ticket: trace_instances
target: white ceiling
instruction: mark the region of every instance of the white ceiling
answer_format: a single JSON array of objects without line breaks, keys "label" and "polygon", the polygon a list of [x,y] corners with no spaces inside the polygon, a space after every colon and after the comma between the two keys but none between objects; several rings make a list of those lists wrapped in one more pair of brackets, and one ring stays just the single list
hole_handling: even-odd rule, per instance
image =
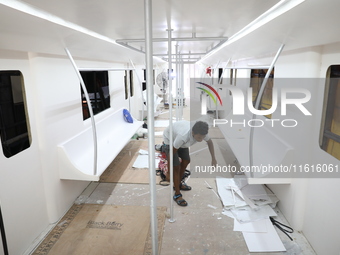
[{"label": "white ceiling", "polygon": [[[75,57],[118,62],[129,62],[129,58],[136,63],[141,64],[145,62],[145,55],[116,44],[114,40],[123,39],[144,39],[145,35],[144,22],[144,0],[102,0],[98,1],[88,0],[27,0],[23,1],[9,0],[0,0],[0,49],[16,50],[52,54],[65,55],[64,47],[68,48]],[[206,64],[214,64],[220,61],[235,60],[242,58],[272,54],[276,52],[282,43],[286,45],[284,50],[290,50],[336,42],[340,42],[340,33],[338,32],[340,1],[336,0],[307,0],[298,6],[237,41],[227,46],[217,53],[205,60]],[[170,27],[174,30],[172,34],[174,38],[192,37],[194,32],[196,37],[231,37],[256,18],[279,2],[279,0],[212,0],[208,1],[188,0],[152,0],[153,37],[166,39],[168,35],[166,29]],[[183,41],[173,42],[173,46],[177,43],[180,53],[204,53],[217,44],[218,40],[210,41]],[[35,11],[53,19],[65,22],[66,26],[23,12],[17,9],[30,7]],[[167,54],[167,42],[154,43],[153,53],[158,54]],[[105,38],[99,38],[83,33],[85,28]],[[144,42],[129,45],[144,50]],[[74,28],[74,24],[83,29],[79,32]]]}]

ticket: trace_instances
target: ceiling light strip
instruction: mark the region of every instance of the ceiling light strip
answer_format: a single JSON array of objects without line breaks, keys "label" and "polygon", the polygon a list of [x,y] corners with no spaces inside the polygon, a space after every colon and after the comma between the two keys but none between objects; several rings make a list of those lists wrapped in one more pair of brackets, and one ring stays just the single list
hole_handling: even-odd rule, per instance
[{"label": "ceiling light strip", "polygon": [[39,18],[64,27],[69,28],[71,29],[93,37],[113,44],[118,45],[113,39],[107,37],[90,30],[71,22],[65,20],[57,16],[37,8],[23,2],[22,2],[15,0],[0,0],[0,4],[4,5],[11,8]]},{"label": "ceiling light strip", "polygon": [[265,12],[228,39],[228,40],[219,47],[217,47],[213,50],[207,53],[199,62],[203,61],[217,52],[228,45],[242,38],[257,29],[274,19],[304,2],[306,0],[281,0],[281,1]]}]

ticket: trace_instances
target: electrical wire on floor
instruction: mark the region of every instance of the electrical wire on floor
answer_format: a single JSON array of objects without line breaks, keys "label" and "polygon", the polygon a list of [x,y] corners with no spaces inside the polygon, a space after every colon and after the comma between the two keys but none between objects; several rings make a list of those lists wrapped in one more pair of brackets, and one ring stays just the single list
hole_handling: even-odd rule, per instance
[{"label": "electrical wire on floor", "polygon": [[292,233],[295,231],[292,228],[277,221],[272,217],[269,217],[273,225],[277,227],[279,229],[286,235],[288,236],[291,241],[293,241],[292,237],[287,233]]}]

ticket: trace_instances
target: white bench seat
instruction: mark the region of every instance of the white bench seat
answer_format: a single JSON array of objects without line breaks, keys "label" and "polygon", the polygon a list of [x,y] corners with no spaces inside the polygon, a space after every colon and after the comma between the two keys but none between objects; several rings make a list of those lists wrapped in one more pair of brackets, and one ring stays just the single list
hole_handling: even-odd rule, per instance
[{"label": "white bench seat", "polygon": [[123,108],[103,119],[96,122],[97,140],[97,173],[94,175],[94,148],[92,127],[90,127],[84,131],[72,137],[58,146],[59,175],[61,179],[92,181],[98,181],[101,175],[131,138],[142,125],[143,121],[138,121],[134,119],[134,123],[127,123],[123,117]]}]

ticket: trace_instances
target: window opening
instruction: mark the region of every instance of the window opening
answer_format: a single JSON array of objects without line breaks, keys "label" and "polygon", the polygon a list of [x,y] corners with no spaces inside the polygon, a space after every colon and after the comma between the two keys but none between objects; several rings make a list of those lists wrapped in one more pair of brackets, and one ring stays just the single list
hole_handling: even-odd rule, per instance
[{"label": "window opening", "polygon": [[128,99],[129,95],[129,91],[127,90],[129,90],[128,81],[128,71],[126,70],[125,69],[124,80],[125,96],[125,100]]},{"label": "window opening", "polygon": [[130,96],[133,97],[134,95],[134,89],[133,74],[133,70],[129,70],[130,85]]},{"label": "window opening", "polygon": [[328,153],[336,158],[340,160],[340,65],[332,65],[328,70],[327,74],[328,78],[326,84],[325,96],[324,105],[325,110],[323,118],[323,130],[321,148]]},{"label": "window opening", "polygon": [[30,147],[31,142],[31,138],[28,117],[27,111],[23,77],[21,71],[0,71],[0,130],[1,142],[4,155],[9,158]]},{"label": "window opening", "polygon": [[[269,69],[251,69],[251,74],[250,87],[252,87],[252,97],[253,105],[255,108],[255,105],[260,88],[268,70]],[[271,108],[272,106],[272,97],[274,78],[274,69],[273,69],[270,74],[266,84],[265,87],[260,103],[258,111],[259,110],[267,110]],[[271,118],[271,114],[269,115],[265,115],[265,117],[270,118]]]},{"label": "window opening", "polygon": [[[146,84],[147,79],[146,78],[147,74],[146,73],[146,69],[143,69],[143,73],[144,77],[143,75],[145,83]],[[153,68],[153,82],[152,80],[153,84],[152,82],[153,86],[155,83],[155,71]],[[145,89],[142,90],[146,90],[146,86],[145,84]]]},{"label": "window opening", "polygon": [[[89,95],[89,98],[91,102],[93,113],[95,115],[109,108],[110,108],[110,95],[109,90],[108,71],[81,71],[80,73],[84,82]],[[90,117],[86,98],[84,92],[81,87],[81,93],[83,112],[83,118],[84,120]]]},{"label": "window opening", "polygon": [[223,72],[223,68],[219,68],[218,71],[218,80],[221,85],[223,82],[223,77],[222,76]]}]

